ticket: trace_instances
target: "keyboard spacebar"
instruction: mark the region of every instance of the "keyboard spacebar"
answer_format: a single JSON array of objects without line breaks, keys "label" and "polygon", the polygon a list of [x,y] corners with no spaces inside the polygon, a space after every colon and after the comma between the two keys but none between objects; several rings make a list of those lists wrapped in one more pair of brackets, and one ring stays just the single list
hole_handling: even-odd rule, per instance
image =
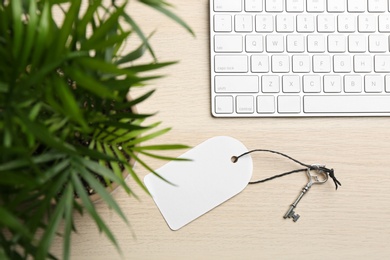
[{"label": "keyboard spacebar", "polygon": [[303,101],[304,105],[304,112],[307,113],[390,113],[390,96],[380,96],[348,95],[341,95],[339,96],[305,96]]}]

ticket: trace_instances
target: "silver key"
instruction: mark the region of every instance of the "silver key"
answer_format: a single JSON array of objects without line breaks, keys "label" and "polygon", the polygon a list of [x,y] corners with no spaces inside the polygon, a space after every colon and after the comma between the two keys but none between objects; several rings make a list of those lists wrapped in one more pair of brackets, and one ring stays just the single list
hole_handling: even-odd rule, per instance
[{"label": "silver key", "polygon": [[302,190],[302,191],[296,200],[291,205],[289,209],[284,216],[285,220],[287,218],[292,218],[295,223],[298,219],[299,219],[300,215],[295,213],[294,209],[295,209],[297,205],[302,198],[309,190],[313,184],[321,184],[325,183],[328,179],[328,174],[325,172],[320,170],[320,167],[324,167],[325,166],[314,165],[312,165],[316,167],[316,175],[312,175],[310,169],[307,169],[306,173],[308,177],[309,181],[306,185]]}]

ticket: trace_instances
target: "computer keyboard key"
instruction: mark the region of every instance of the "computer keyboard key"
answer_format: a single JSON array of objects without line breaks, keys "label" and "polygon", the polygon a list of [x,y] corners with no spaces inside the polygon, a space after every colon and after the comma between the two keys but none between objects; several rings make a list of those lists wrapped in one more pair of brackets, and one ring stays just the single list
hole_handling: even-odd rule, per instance
[{"label": "computer keyboard key", "polygon": [[272,53],[280,53],[284,51],[284,39],[283,35],[273,34],[272,35],[270,34],[271,35],[266,35],[266,51]]},{"label": "computer keyboard key", "polygon": [[327,32],[327,33],[331,32],[335,32],[335,27],[336,29],[335,22],[335,17],[336,16],[332,15],[321,14],[317,16],[317,30],[318,32],[323,33]]},{"label": "computer keyboard key", "polygon": [[356,17],[352,15],[348,14],[344,15],[339,15],[337,16],[337,20],[338,32],[349,33],[355,32],[356,30]]},{"label": "computer keyboard key", "polygon": [[300,34],[295,35],[291,34],[292,35],[287,35],[287,52],[292,53],[303,53],[305,50],[305,39],[304,35],[300,35]]},{"label": "computer keyboard key", "polygon": [[363,14],[358,16],[358,31],[361,32],[375,32],[377,28],[377,17],[369,14],[363,15]]},{"label": "computer keyboard key", "polygon": [[344,78],[344,91],[347,93],[361,93],[362,91],[362,77],[359,75],[345,75]]},{"label": "computer keyboard key", "polygon": [[269,55],[252,55],[251,58],[251,71],[254,72],[264,73],[269,72]]},{"label": "computer keyboard key", "polygon": [[310,67],[310,56],[308,55],[293,55],[292,58],[292,68],[293,72],[298,73],[308,73],[311,71]]},{"label": "computer keyboard key", "polygon": [[374,68],[375,72],[382,73],[390,73],[390,55],[375,55],[374,58]]},{"label": "computer keyboard key", "polygon": [[331,53],[342,53],[346,52],[347,47],[347,39],[345,35],[339,34],[330,34],[332,35],[328,35],[328,52]]},{"label": "computer keyboard key", "polygon": [[366,52],[367,48],[366,37],[365,35],[353,34],[348,36],[348,51],[352,53],[362,53]]},{"label": "computer keyboard key", "polygon": [[255,18],[255,28],[256,32],[273,32],[274,28],[274,23],[273,16],[268,14],[264,15],[256,15]]},{"label": "computer keyboard key", "polygon": [[379,75],[366,75],[365,78],[365,92],[368,93],[380,93],[384,91],[384,77],[383,77]]},{"label": "computer keyboard key", "polygon": [[318,34],[314,34],[316,35],[308,35],[307,38],[307,48],[308,52],[313,53],[321,53],[325,52],[326,48],[326,39],[324,35]]},{"label": "computer keyboard key", "polygon": [[280,77],[278,76],[262,76],[261,87],[263,93],[279,93],[280,91]]},{"label": "computer keyboard key", "polygon": [[245,55],[216,55],[215,58],[215,72],[225,73],[232,72],[247,72],[248,70],[248,57]]},{"label": "computer keyboard key", "polygon": [[389,93],[390,91],[390,75],[386,75],[385,78],[385,92]]},{"label": "computer keyboard key", "polygon": [[348,0],[347,3],[348,12],[353,12],[351,13],[358,12],[365,12],[367,8],[367,0]]},{"label": "computer keyboard key", "polygon": [[282,114],[287,113],[300,113],[301,111],[301,97],[299,96],[278,96],[278,102],[277,100],[278,106],[278,112]]},{"label": "computer keyboard key", "polygon": [[296,28],[297,26],[297,32],[314,32],[316,27],[315,26],[315,20],[313,15],[305,15],[301,14],[303,15],[297,15],[297,22]]},{"label": "computer keyboard key", "polygon": [[254,100],[253,96],[237,96],[236,99],[236,112],[239,114],[253,114],[254,112]]},{"label": "computer keyboard key", "polygon": [[327,55],[313,55],[313,72],[320,73],[326,73],[331,72],[331,56]]},{"label": "computer keyboard key", "polygon": [[352,71],[352,67],[351,56],[349,55],[334,55],[333,58],[333,71],[337,73],[348,73]]},{"label": "computer keyboard key", "polygon": [[245,11],[250,12],[259,12],[263,11],[263,0],[244,0],[245,2]]},{"label": "computer keyboard key", "polygon": [[383,33],[384,32],[390,32],[390,15],[388,14],[383,14],[379,15],[379,32]]},{"label": "computer keyboard key", "polygon": [[214,11],[217,12],[241,12],[242,10],[242,0],[214,0]]},{"label": "computer keyboard key", "polygon": [[325,0],[307,0],[306,3],[307,12],[324,12],[325,10]]},{"label": "computer keyboard key", "polygon": [[286,73],[290,71],[290,57],[287,55],[274,55],[271,57],[272,71],[272,72],[277,73]]},{"label": "computer keyboard key", "polygon": [[379,95],[322,95],[311,95],[309,96],[304,96],[303,101],[304,113],[334,113],[336,114],[341,113],[390,113],[390,95],[383,96]]},{"label": "computer keyboard key", "polygon": [[259,91],[259,80],[258,76],[254,75],[249,75],[251,76],[215,76],[215,92],[218,93],[258,93]]},{"label": "computer keyboard key", "polygon": [[321,91],[321,76],[317,75],[307,75],[303,76],[303,91],[306,93],[320,93]]},{"label": "computer keyboard key", "polygon": [[216,96],[215,99],[215,113],[220,114],[230,114],[234,112],[233,109],[233,97],[231,96]]},{"label": "computer keyboard key", "polygon": [[265,113],[263,114],[275,113],[275,97],[270,95],[260,95],[262,96],[257,96],[257,113],[261,113],[259,114]]},{"label": "computer keyboard key", "polygon": [[292,15],[277,15],[276,18],[276,31],[279,32],[294,32],[294,16]]},{"label": "computer keyboard key", "polygon": [[265,8],[267,12],[282,12],[284,9],[284,0],[265,0]]},{"label": "computer keyboard key", "polygon": [[252,32],[253,29],[252,24],[252,15],[235,15],[235,31],[238,32]]},{"label": "computer keyboard key", "polygon": [[345,1],[343,0],[327,0],[327,11],[330,13],[337,13],[344,12],[345,10]]},{"label": "computer keyboard key", "polygon": [[371,34],[373,35],[369,35],[369,42],[368,47],[369,45],[369,52],[376,53],[383,53],[387,51],[389,47],[388,41],[388,37],[387,35],[375,34]]},{"label": "computer keyboard key", "polygon": [[389,0],[368,0],[368,11],[371,12],[386,12],[387,10],[387,1]]},{"label": "computer keyboard key", "polygon": [[342,90],[342,85],[341,76],[337,75],[326,75],[323,77],[324,81],[323,79],[324,92],[327,93],[340,93]]},{"label": "computer keyboard key", "polygon": [[288,75],[290,76],[284,75],[282,78],[282,89],[284,93],[299,93],[301,90],[300,76],[296,75]]},{"label": "computer keyboard key", "polygon": [[372,71],[372,56],[368,55],[355,55],[354,58],[354,71],[358,73],[368,73]]},{"label": "computer keyboard key", "polygon": [[214,38],[214,44],[215,42],[214,51],[216,52],[237,53],[242,52],[243,50],[243,40],[241,35],[216,35]]},{"label": "computer keyboard key", "polygon": [[304,10],[304,0],[296,0],[290,1],[292,0],[287,0],[286,3],[286,11],[289,12],[303,12]]},{"label": "computer keyboard key", "polygon": [[255,34],[256,35],[250,34],[249,34],[245,36],[246,50],[246,52],[251,53],[259,52],[263,52],[264,50],[263,37],[264,36]]},{"label": "computer keyboard key", "polygon": [[214,31],[217,32],[231,32],[232,30],[232,19],[231,15],[219,14],[218,15],[214,15]]}]

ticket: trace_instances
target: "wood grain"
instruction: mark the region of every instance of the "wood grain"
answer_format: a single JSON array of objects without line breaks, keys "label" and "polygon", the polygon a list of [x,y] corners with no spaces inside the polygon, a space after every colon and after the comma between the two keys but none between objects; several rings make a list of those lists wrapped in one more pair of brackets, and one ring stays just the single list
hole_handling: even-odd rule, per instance
[{"label": "wood grain", "polygon": [[[72,259],[156,259],[367,259],[382,259],[390,257],[390,223],[387,219],[390,215],[390,118],[334,118],[220,119],[213,118],[210,113],[209,32],[208,0],[192,0],[188,1],[170,0],[176,7],[176,12],[190,24],[196,34],[195,39],[168,19],[134,2],[129,10],[148,33],[157,28],[157,33],[153,36],[152,43],[160,61],[179,60],[178,64],[161,71],[169,76],[150,85],[157,90],[153,97],[137,108],[141,113],[158,112],[153,121],[162,121],[164,126],[173,127],[172,131],[153,142],[158,143],[182,143],[194,146],[213,136],[226,135],[240,139],[249,149],[260,148],[279,150],[307,163],[322,163],[335,169],[335,173],[342,185],[336,192],[332,182],[313,187],[300,203],[296,211],[302,216],[297,223],[281,218],[307,181],[303,173],[278,179],[262,184],[248,186],[242,193],[175,233],[169,229],[151,198],[134,185],[131,179],[126,180],[132,185],[139,196],[139,200],[128,196],[120,189],[112,194],[123,209],[131,223],[131,227],[127,226],[101,202],[96,205],[99,212],[108,222],[118,240],[122,250],[122,257],[104,236],[98,234],[95,224],[87,217],[75,216],[79,233],[72,238]],[[288,170],[295,169],[295,164],[272,155],[254,154],[254,179],[262,178]],[[61,239],[56,239],[53,249],[56,254],[61,255]],[[154,168],[162,166],[165,162],[147,159]],[[136,165],[141,176],[147,175],[147,171]],[[178,157],[183,151],[173,151],[169,155]],[[136,46],[136,40],[129,42],[129,48]],[[137,95],[146,90],[139,90],[132,95]]]}]

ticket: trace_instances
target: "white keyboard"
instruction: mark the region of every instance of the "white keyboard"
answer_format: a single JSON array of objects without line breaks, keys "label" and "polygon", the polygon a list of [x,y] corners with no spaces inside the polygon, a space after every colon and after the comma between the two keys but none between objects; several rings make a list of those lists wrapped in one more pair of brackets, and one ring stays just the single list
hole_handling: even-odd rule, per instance
[{"label": "white keyboard", "polygon": [[291,117],[336,116],[390,116],[390,0],[210,0],[211,84],[211,106],[213,117]]}]

